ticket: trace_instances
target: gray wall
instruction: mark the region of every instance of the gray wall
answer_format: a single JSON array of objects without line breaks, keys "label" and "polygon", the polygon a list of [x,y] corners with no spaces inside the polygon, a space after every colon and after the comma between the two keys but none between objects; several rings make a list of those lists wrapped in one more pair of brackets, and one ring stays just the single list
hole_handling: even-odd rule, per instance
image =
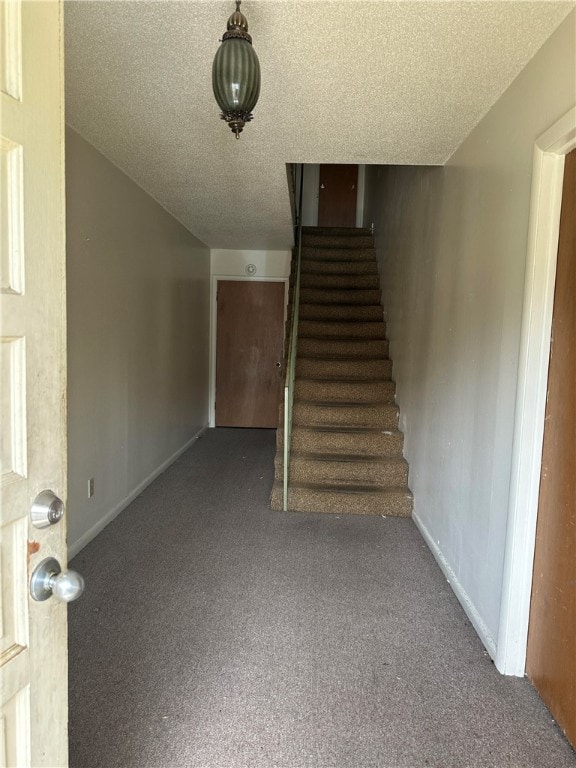
[{"label": "gray wall", "polygon": [[[71,556],[91,539],[207,425],[209,381],[209,315],[210,251],[160,206],[73,130],[66,131],[68,348],[68,433],[69,477],[68,542]],[[91,476],[95,482],[95,495],[89,500],[87,488]]]},{"label": "gray wall", "polygon": [[514,416],[527,243],[534,140],[576,104],[574,33],[575,16],[572,12],[443,168],[394,167],[369,169],[366,190],[365,225],[375,222],[385,310],[398,395],[417,521],[491,653],[497,646],[508,508]]}]

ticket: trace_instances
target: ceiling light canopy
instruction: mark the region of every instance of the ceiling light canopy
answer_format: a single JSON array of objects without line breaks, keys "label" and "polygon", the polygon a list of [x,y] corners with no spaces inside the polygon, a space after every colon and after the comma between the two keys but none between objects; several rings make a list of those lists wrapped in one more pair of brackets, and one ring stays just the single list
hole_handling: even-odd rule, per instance
[{"label": "ceiling light canopy", "polygon": [[215,98],[222,111],[221,118],[226,121],[238,139],[245,124],[253,119],[252,111],[258,100],[260,89],[260,67],[257,55],[252,45],[252,39],[248,32],[248,24],[246,18],[240,11],[241,0],[236,0],[236,10],[230,17],[227,24],[227,31],[223,34],[222,42],[214,58],[212,73],[212,84]]}]

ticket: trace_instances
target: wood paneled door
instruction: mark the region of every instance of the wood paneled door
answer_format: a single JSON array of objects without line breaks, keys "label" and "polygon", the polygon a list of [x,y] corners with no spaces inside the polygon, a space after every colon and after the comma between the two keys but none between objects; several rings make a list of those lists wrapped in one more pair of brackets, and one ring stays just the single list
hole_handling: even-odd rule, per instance
[{"label": "wood paneled door", "polygon": [[285,283],[262,281],[233,281],[219,280],[217,285],[216,384],[215,421],[216,427],[249,427],[276,428],[278,424],[280,399],[284,375],[283,362],[285,303]]},{"label": "wood paneled door", "polygon": [[318,227],[356,227],[358,165],[332,165],[324,164],[320,166],[319,181],[318,214]]},{"label": "wood paneled door", "polygon": [[67,487],[66,454],[66,351],[63,54],[63,2],[9,2],[0,5],[0,35],[2,54],[0,73],[0,561],[0,766],[68,766],[67,645],[67,609],[54,594],[37,603],[29,592],[30,576],[46,558],[55,558],[66,570],[66,518],[37,527],[31,520],[30,509],[39,492],[49,489],[65,503]]},{"label": "wood paneled door", "polygon": [[576,229],[575,222],[576,200],[576,149],[566,157],[550,352],[550,358],[532,592],[527,658],[527,674],[571,743],[576,747]]}]

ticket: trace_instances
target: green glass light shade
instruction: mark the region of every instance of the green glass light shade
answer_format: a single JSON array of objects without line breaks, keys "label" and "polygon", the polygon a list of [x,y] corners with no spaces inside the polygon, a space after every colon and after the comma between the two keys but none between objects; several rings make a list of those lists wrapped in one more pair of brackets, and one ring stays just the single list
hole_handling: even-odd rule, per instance
[{"label": "green glass light shade", "polygon": [[257,103],[260,91],[260,65],[249,34],[247,20],[239,10],[240,0],[236,1],[237,8],[228,21],[227,30],[214,59],[212,71],[212,83],[215,98],[222,111],[221,118],[226,120],[237,139],[245,124],[253,119],[252,111]]}]

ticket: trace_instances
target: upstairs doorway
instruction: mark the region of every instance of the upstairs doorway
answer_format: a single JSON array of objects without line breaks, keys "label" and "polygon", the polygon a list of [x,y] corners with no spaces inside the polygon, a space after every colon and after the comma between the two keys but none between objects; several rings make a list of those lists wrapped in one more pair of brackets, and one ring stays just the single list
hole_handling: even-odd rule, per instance
[{"label": "upstairs doorway", "polygon": [[358,165],[340,165],[320,164],[318,199],[318,227],[356,227],[358,184]]}]

